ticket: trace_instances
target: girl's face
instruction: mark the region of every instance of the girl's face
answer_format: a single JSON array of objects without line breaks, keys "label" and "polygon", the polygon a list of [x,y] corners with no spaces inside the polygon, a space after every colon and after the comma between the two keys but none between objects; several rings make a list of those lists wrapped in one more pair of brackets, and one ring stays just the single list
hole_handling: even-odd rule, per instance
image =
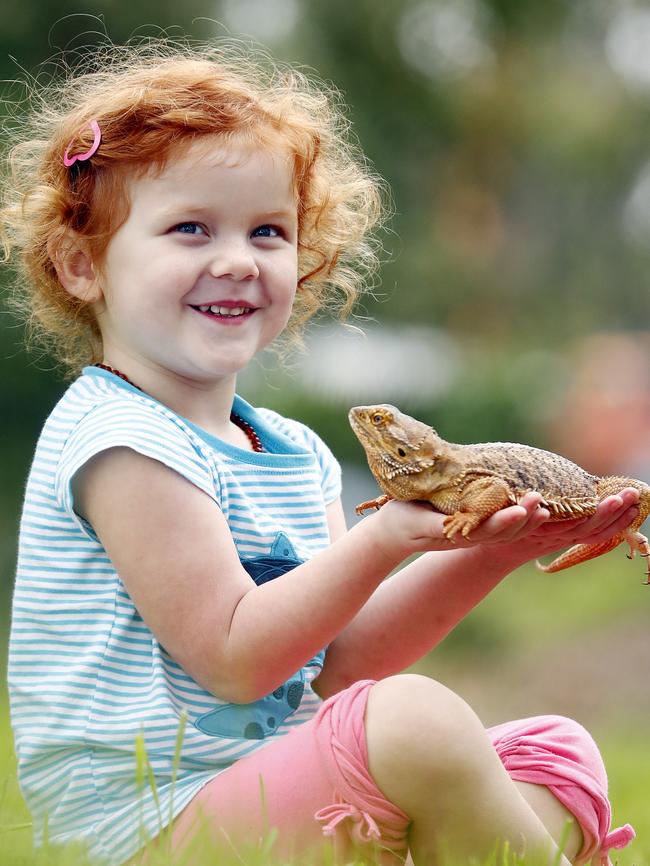
[{"label": "girl's face", "polygon": [[95,305],[107,362],[117,366],[124,364],[135,382],[139,369],[169,374],[205,387],[233,376],[284,329],[290,315],[297,284],[297,205],[293,187],[291,165],[288,154],[232,144],[225,146],[212,136],[197,141],[166,165],[162,173],[132,179],[128,188],[131,204],[129,216],[110,241],[100,272],[102,299]]}]

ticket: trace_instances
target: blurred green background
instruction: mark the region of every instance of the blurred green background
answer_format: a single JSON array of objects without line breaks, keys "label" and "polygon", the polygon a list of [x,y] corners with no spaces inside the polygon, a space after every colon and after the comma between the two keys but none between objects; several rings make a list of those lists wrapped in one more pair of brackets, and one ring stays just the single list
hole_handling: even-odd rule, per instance
[{"label": "blurred green background", "polygon": [[[161,28],[200,39],[231,35],[263,42],[277,57],[311,67],[342,91],[354,129],[371,163],[392,188],[394,214],[384,235],[385,260],[374,296],[366,299],[356,322],[366,335],[321,321],[309,333],[308,353],[278,372],[270,355],[242,378],[241,391],[249,400],[301,418],[321,432],[345,466],[347,509],[374,489],[345,416],[351,403],[392,402],[434,425],[444,437],[457,441],[515,440],[559,450],[598,473],[625,472],[650,481],[650,72],[650,4],[617,0],[233,0],[158,2],[32,0],[0,6],[0,77],[8,82],[42,74],[41,64],[59,50],[158,33]],[[640,816],[650,800],[650,760],[645,731],[650,705],[650,589],[643,589],[641,564],[627,563],[621,550],[566,574],[545,577],[527,568],[514,575],[421,666],[470,698],[487,722],[539,712],[571,713],[597,734],[610,751],[618,800]],[[3,636],[7,630],[21,492],[38,429],[65,384],[47,357],[24,353],[21,328],[5,313],[0,331],[2,447],[2,486],[0,490],[0,577]],[[19,114],[22,84],[5,84],[5,113]],[[623,862],[650,862],[648,836]]]}]

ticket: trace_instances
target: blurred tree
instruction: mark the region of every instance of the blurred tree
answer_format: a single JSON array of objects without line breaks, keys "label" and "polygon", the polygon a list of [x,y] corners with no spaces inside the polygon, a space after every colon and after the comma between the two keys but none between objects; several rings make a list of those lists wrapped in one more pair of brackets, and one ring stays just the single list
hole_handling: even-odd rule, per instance
[{"label": "blurred tree", "polygon": [[[607,63],[603,49],[608,21],[595,3],[586,34],[578,27],[576,5],[565,2],[437,2],[433,0],[392,4],[333,1],[312,7],[296,42],[297,56],[335,80],[351,105],[356,128],[369,155],[393,187],[397,211],[394,223],[401,255],[383,270],[391,302],[375,311],[383,317],[423,320],[518,347],[533,344],[557,344],[606,324],[633,328],[650,313],[646,284],[646,250],[632,248],[621,227],[621,209],[637,171],[646,159],[649,107],[624,87]],[[474,43],[461,39],[460,23],[449,18],[454,9],[474,33]],[[458,45],[444,67],[444,37]],[[457,57],[464,49],[468,56],[464,66]],[[585,24],[585,3],[582,7],[579,23]]]},{"label": "blurred tree", "polygon": [[[328,4],[288,0],[187,0],[182,9],[166,0],[85,2],[83,14],[72,14],[64,0],[35,0],[0,9],[0,75],[6,80],[39,74],[41,63],[63,48],[73,60],[80,46],[124,41],[134,34],[155,36],[163,27],[201,39],[228,34],[265,39],[276,56],[310,66],[340,89],[364,151],[393,189],[395,215],[385,241],[388,250],[377,301],[366,301],[367,312],[388,324],[413,322],[443,328],[458,341],[467,359],[461,380],[430,411],[444,414],[448,434],[467,439],[501,433],[500,438],[535,438],[540,399],[548,398],[553,365],[540,362],[578,337],[604,328],[637,329],[650,322],[650,294],[647,290],[650,241],[649,107],[643,57],[650,56],[650,29],[637,25],[633,9],[599,0],[399,0],[381,4],[373,0],[329,0]],[[15,327],[0,330],[0,355],[4,370],[0,408],[9,425],[5,426],[7,471],[21,478],[39,425],[62,386],[44,358],[26,362]],[[317,423],[331,408],[299,400]]]}]

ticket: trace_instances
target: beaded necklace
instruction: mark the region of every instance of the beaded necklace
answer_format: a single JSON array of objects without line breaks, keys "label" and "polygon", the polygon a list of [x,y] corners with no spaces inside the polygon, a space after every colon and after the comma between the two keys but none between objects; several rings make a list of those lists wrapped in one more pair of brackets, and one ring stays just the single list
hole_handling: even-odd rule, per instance
[{"label": "beaded necklace", "polygon": [[[260,453],[265,450],[257,433],[249,423],[239,415],[232,411],[229,420],[245,433],[251,445],[253,451]],[[117,376],[127,383],[136,388],[144,393],[143,389],[128,378],[125,374],[109,365],[97,362],[94,366],[107,371]]]}]

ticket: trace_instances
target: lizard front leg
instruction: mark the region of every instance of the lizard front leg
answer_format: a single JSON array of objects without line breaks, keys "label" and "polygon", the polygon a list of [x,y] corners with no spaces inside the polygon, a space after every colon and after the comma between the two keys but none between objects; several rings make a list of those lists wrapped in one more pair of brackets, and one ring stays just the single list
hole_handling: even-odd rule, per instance
[{"label": "lizard front leg", "polygon": [[355,507],[356,514],[361,515],[367,510],[373,508],[377,510],[387,503],[392,497],[386,493],[374,499],[362,502]]},{"label": "lizard front leg", "polygon": [[506,481],[497,477],[491,476],[476,478],[465,485],[459,498],[455,498],[454,506],[456,510],[444,519],[443,530],[447,539],[453,541],[456,534],[460,533],[466,539],[470,532],[497,511],[516,502],[509,486]]}]

